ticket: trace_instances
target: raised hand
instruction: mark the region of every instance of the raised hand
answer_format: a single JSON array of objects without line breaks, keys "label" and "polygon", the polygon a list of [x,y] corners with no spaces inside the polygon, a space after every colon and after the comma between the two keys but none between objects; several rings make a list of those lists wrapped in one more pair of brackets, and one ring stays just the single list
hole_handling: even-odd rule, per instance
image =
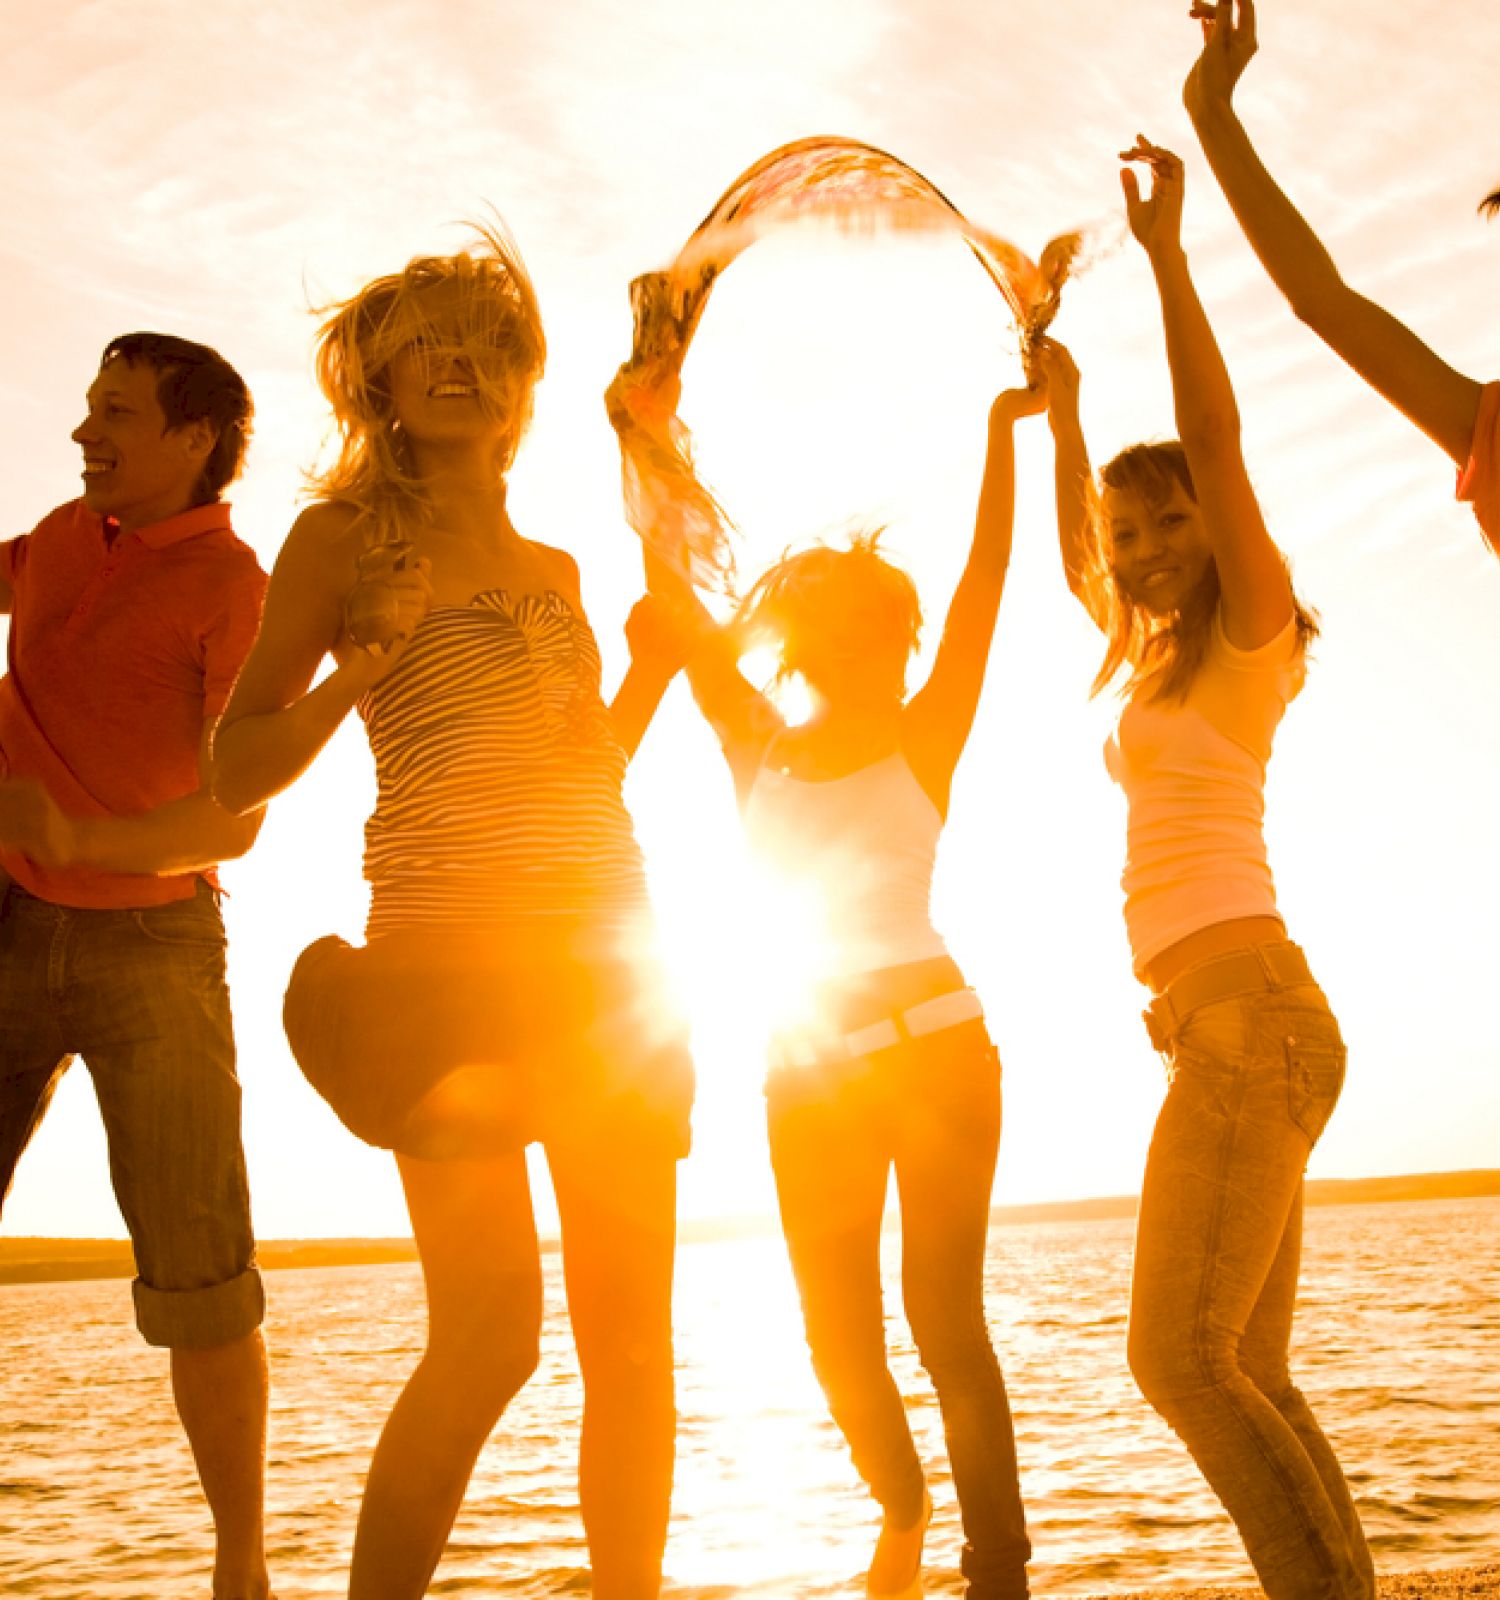
[{"label": "raised hand", "polygon": [[1193,0],[1190,16],[1201,24],[1204,45],[1184,84],[1183,99],[1189,114],[1195,118],[1211,105],[1229,105],[1236,85],[1257,50],[1255,7],[1251,0],[1228,0]]},{"label": "raised hand", "polygon": [[705,613],[648,592],[633,607],[627,618],[624,631],[633,664],[668,681],[686,666],[714,627],[712,619]]},{"label": "raised hand", "polygon": [[1170,151],[1153,144],[1138,133],[1135,146],[1119,154],[1124,163],[1142,163],[1151,169],[1152,185],[1149,194],[1142,196],[1136,172],[1128,165],[1120,172],[1130,230],[1149,254],[1174,248],[1179,244],[1184,185],[1182,160]]},{"label": "raised hand", "polygon": [[1041,384],[1050,421],[1055,425],[1060,418],[1077,419],[1080,379],[1079,369],[1066,346],[1054,339],[1042,338],[1035,343],[1033,357],[1034,369]]},{"label": "raised hand", "polygon": [[1004,390],[993,402],[990,413],[991,423],[1009,423],[1027,416],[1042,414],[1048,407],[1047,381],[1035,354],[1046,340],[1037,340],[1028,374],[1030,381],[1027,386]]}]

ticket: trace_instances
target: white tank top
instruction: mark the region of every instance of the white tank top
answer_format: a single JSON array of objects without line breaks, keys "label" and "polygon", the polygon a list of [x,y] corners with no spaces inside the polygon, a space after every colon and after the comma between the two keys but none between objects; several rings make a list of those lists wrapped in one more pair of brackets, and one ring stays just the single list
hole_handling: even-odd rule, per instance
[{"label": "white tank top", "polygon": [[943,818],[898,751],[840,778],[813,781],[798,779],[768,763],[758,770],[744,809],[745,828],[777,920],[805,953],[811,979],[844,977],[948,954],[930,918],[931,880]]}]

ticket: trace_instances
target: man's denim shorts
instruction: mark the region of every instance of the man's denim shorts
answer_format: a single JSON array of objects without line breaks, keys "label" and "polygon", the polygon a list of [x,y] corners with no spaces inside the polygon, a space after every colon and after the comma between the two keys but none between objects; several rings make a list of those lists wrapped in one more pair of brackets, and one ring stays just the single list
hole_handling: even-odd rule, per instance
[{"label": "man's denim shorts", "polygon": [[225,972],[225,937],[215,892],[201,881],[194,899],[137,910],[74,909],[42,901],[11,885],[0,914],[0,1206],[19,1160],[71,1058],[81,1055],[93,1078],[108,1140],[113,1185],[136,1255],[135,1308],[140,1333],[153,1346],[207,1348],[243,1338],[263,1321],[264,1299],[255,1253],[240,1129],[240,1100]]}]

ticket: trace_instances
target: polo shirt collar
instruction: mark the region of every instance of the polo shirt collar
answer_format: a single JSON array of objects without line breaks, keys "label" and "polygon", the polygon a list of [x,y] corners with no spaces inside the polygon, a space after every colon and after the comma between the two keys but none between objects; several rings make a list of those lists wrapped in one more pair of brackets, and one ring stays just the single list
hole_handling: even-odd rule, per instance
[{"label": "polo shirt collar", "polygon": [[223,502],[215,502],[194,507],[178,515],[134,530],[142,543],[153,549],[161,549],[195,536],[217,531],[232,531],[230,504]]}]

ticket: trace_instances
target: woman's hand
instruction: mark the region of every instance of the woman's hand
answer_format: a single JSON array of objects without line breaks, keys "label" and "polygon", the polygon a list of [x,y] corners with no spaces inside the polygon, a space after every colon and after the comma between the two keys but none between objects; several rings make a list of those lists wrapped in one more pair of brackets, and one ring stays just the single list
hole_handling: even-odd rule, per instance
[{"label": "woman's hand", "polygon": [[994,401],[989,414],[991,425],[1010,425],[1023,417],[1041,414],[1047,409],[1048,402],[1046,378],[1034,364],[1030,374],[1031,381],[1027,386],[1005,390]]},{"label": "woman's hand", "polygon": [[706,630],[714,626],[707,618],[694,615],[686,606],[674,604],[658,595],[649,592],[638,600],[627,617],[624,630],[633,666],[665,683],[686,667],[704,640]]},{"label": "woman's hand", "polygon": [[1166,148],[1156,146],[1138,133],[1135,146],[1119,154],[1125,163],[1141,163],[1151,168],[1152,184],[1149,194],[1142,196],[1136,172],[1128,165],[1120,172],[1130,230],[1149,255],[1179,247],[1184,184],[1182,160]]},{"label": "woman's hand", "polygon": [[1203,47],[1184,84],[1183,97],[1185,107],[1194,120],[1212,107],[1229,107],[1237,83],[1257,50],[1254,0],[1239,0],[1237,21],[1235,0],[1193,0],[1190,15],[1202,25]]},{"label": "woman's hand", "polygon": [[1077,365],[1066,346],[1051,338],[1041,338],[1033,346],[1033,366],[1045,393],[1049,422],[1055,433],[1060,424],[1078,424],[1080,376]]},{"label": "woman's hand", "polygon": [[361,556],[358,565],[359,577],[346,598],[344,609],[345,630],[350,642],[358,647],[363,664],[379,669],[366,671],[369,683],[384,677],[399,657],[432,604],[431,563],[425,558],[412,559],[407,543],[375,547]]}]

